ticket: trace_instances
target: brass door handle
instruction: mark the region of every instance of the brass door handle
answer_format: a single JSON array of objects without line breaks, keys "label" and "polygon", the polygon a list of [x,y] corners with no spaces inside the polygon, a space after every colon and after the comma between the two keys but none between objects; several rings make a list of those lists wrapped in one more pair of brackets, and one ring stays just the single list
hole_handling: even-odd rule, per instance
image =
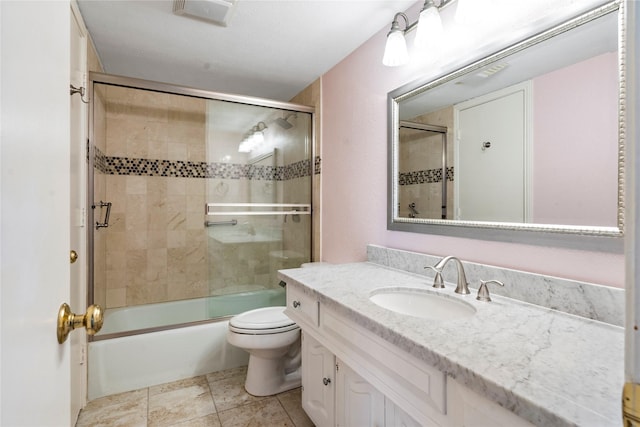
[{"label": "brass door handle", "polygon": [[73,330],[79,327],[86,327],[88,335],[93,335],[99,331],[103,324],[103,309],[98,305],[92,305],[88,307],[86,313],[80,316],[72,313],[68,304],[64,303],[60,307],[58,314],[57,327],[57,334],[58,342],[61,344],[65,342],[69,333]]},{"label": "brass door handle", "polygon": [[70,253],[70,263],[72,264],[76,262],[78,258],[78,254],[77,253],[75,250],[71,250]]}]

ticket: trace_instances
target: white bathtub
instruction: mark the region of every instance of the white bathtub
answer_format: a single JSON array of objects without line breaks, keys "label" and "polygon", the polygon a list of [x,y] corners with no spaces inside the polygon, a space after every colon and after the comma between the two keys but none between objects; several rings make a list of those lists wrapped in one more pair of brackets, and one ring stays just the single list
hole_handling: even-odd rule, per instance
[{"label": "white bathtub", "polygon": [[101,397],[244,365],[248,363],[248,353],[228,344],[226,340],[228,320],[213,320],[207,323],[128,336],[110,338],[105,335],[118,334],[125,330],[153,328],[237,314],[254,308],[272,305],[284,305],[284,292],[280,290],[264,290],[239,294],[118,309],[106,310],[103,329],[98,336],[100,340],[90,342],[88,352],[88,399],[92,400]]}]

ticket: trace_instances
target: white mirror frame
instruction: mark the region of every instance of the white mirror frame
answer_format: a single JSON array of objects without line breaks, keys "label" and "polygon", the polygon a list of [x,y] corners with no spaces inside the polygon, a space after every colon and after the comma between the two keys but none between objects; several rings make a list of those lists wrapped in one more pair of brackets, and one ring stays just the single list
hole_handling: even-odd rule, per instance
[{"label": "white mirror frame", "polygon": [[[624,166],[626,125],[625,28],[625,14],[624,1],[615,0],[606,4],[470,64],[433,80],[419,79],[398,88],[388,94],[388,202],[387,229],[392,230],[487,240],[492,240],[622,253],[623,249],[624,225]],[[400,217],[398,208],[399,134],[399,102],[417,95],[467,74],[483,68],[494,62],[610,13],[618,11],[618,61],[619,65],[618,154],[618,194],[617,227],[559,225],[449,220]]]}]

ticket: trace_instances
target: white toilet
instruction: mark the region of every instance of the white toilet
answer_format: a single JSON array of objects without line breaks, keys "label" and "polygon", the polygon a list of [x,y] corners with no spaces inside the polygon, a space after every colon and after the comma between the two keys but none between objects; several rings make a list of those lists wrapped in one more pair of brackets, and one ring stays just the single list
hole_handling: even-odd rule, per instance
[{"label": "white toilet", "polygon": [[255,309],[230,318],[227,340],[232,345],[246,350],[250,354],[245,387],[248,393],[257,396],[267,396],[276,394],[301,386],[301,380],[300,327],[290,319],[283,312],[286,307],[278,306]]}]

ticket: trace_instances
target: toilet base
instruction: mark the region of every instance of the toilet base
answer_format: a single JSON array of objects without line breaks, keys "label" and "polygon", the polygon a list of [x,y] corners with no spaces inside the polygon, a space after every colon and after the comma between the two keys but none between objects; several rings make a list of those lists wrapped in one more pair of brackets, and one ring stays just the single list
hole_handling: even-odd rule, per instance
[{"label": "toilet base", "polygon": [[293,389],[301,386],[301,370],[299,364],[296,370],[287,373],[286,361],[279,359],[267,359],[255,357],[250,355],[245,386],[246,391],[250,394],[256,396],[269,396]]}]

